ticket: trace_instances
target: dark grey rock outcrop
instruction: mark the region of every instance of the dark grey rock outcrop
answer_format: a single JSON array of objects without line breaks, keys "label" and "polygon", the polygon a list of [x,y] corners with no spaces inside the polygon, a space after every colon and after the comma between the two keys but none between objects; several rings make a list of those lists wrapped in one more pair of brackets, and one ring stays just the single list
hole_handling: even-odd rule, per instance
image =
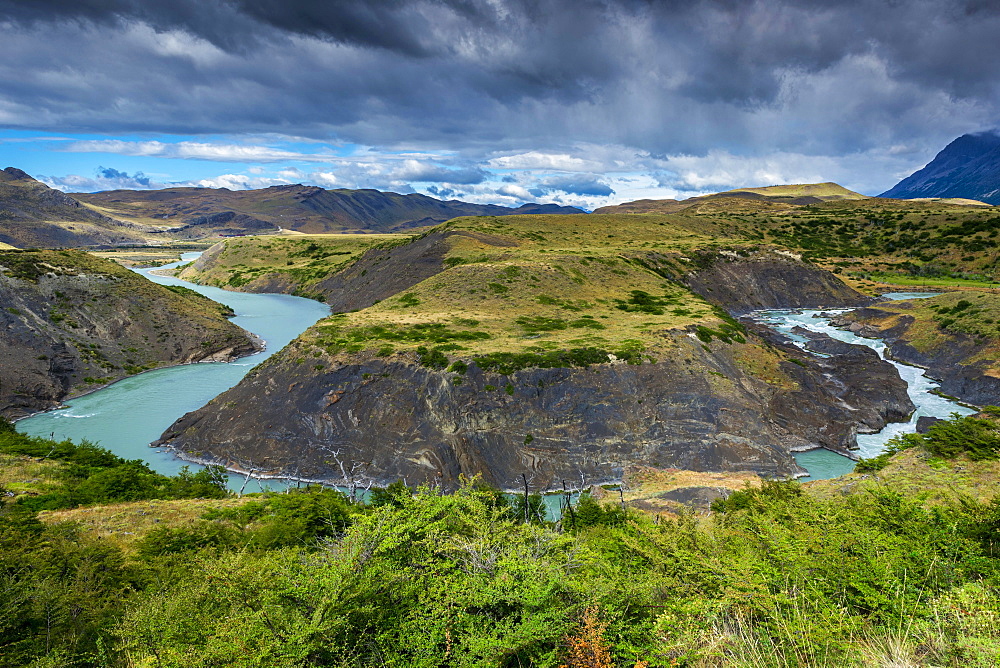
[{"label": "dark grey rock outcrop", "polygon": [[725,253],[708,252],[695,255],[695,263],[681,280],[692,290],[711,302],[734,314],[742,314],[759,309],[815,308],[869,305],[875,300],[858,292],[848,286],[835,275],[785,252],[770,250]]},{"label": "dark grey rock outcrop", "polygon": [[361,468],[366,476],[383,484],[403,477],[411,484],[430,480],[453,488],[462,476],[479,475],[502,488],[516,488],[523,473],[532,477],[534,486],[543,487],[585,475],[589,481],[616,481],[629,464],[707,471],[752,471],[776,477],[800,474],[790,452],[822,446],[849,455],[859,426],[868,429],[870,418],[844,403],[854,379],[835,377],[842,369],[779,362],[788,383],[780,388],[746,373],[739,361],[741,345],[716,342],[707,350],[690,335],[676,332],[677,354],[652,365],[602,364],[586,368],[528,369],[508,375],[486,374],[473,365],[465,376],[423,368],[401,355],[389,360],[356,356],[322,372],[303,369],[294,344],[202,409],[185,415],[166,431],[161,440],[185,457],[277,473],[339,481],[342,465]]}]

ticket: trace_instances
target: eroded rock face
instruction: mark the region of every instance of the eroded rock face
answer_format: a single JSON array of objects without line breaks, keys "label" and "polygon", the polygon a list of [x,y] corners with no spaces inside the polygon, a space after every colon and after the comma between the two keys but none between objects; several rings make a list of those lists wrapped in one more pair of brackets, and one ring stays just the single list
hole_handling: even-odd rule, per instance
[{"label": "eroded rock face", "polygon": [[880,358],[876,352],[867,346],[848,344],[824,334],[809,332],[810,340],[806,347],[811,351],[830,356],[817,359],[816,364],[839,382],[835,385],[834,394],[853,411],[863,433],[876,433],[885,427],[888,422],[905,422],[916,408],[907,392],[907,384],[900,376],[892,364]]},{"label": "eroded rock face", "polygon": [[54,252],[0,253],[0,414],[12,418],[53,407],[63,399],[153,366],[212,360],[228,360],[256,351],[260,345],[251,335],[224,319],[215,302],[197,300],[172,292],[110,262],[72,251]]},{"label": "eroded rock face", "polygon": [[272,472],[339,480],[341,464],[358,467],[381,485],[403,477],[411,484],[432,480],[453,488],[462,476],[482,475],[486,481],[507,489],[517,488],[522,474],[530,476],[535,487],[556,486],[563,480],[611,481],[620,479],[622,469],[630,463],[702,471],[752,471],[775,477],[802,474],[789,452],[818,446],[849,454],[859,426],[870,427],[841,398],[851,380],[830,377],[836,370],[778,361],[785,383],[777,386],[744,372],[746,354],[764,354],[765,346],[713,343],[708,350],[687,333],[674,333],[678,352],[669,359],[640,365],[604,364],[572,369],[528,369],[508,375],[486,374],[473,365],[465,376],[423,368],[400,355],[390,360],[355,356],[320,374],[296,362],[301,353],[292,347],[276,355],[237,386],[204,407],[179,419],[161,438],[183,456]]},{"label": "eroded rock face", "polygon": [[742,314],[759,309],[814,308],[858,306],[873,303],[873,299],[852,289],[831,273],[801,260],[789,253],[763,250],[744,254],[704,254],[701,260],[703,267],[693,267],[682,280],[690,289],[733,314]]}]

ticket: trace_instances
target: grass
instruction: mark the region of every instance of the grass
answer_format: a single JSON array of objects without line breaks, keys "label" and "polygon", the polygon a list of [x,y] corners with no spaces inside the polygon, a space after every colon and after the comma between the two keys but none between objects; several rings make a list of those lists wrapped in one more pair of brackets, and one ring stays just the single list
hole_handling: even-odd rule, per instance
[{"label": "grass", "polygon": [[[398,295],[360,312],[336,315],[316,325],[303,340],[328,353],[357,352],[391,342],[397,350],[411,350],[426,344],[450,344],[449,355],[464,358],[494,353],[545,353],[560,349],[593,348],[616,352],[637,345],[654,357],[672,350],[670,342],[657,334],[662,330],[682,328],[702,322],[717,323],[718,317],[710,305],[694,294],[622,259],[592,260],[576,255],[552,255],[541,258],[506,253],[488,262],[456,265]],[[634,301],[636,292],[649,296],[655,304],[642,311]],[[430,339],[405,333],[436,330],[441,335]]]},{"label": "grass", "polygon": [[[627,505],[650,515],[668,517],[676,517],[690,512],[688,508],[677,502],[664,498],[664,495],[677,490],[699,487],[722,488],[734,491],[744,489],[747,485],[758,486],[762,480],[757,474],[746,472],[700,472],[677,469],[656,469],[651,467],[633,466],[625,470],[622,488],[622,494]],[[595,495],[605,502],[616,502],[620,499],[618,490],[602,490]]]},{"label": "grass", "polygon": [[198,524],[202,515],[211,510],[238,507],[256,497],[248,495],[241,498],[209,499],[153,500],[84,507],[67,510],[39,512],[39,518],[43,523],[52,524],[64,522],[73,522],[89,534],[106,540],[127,553],[132,553],[134,544],[154,529],[165,526],[176,527],[192,526]]},{"label": "grass", "polygon": [[929,277],[884,273],[870,273],[865,276],[872,281],[884,284],[911,287],[916,287],[956,289],[968,289],[985,288],[1000,289],[1000,282],[946,277]]},{"label": "grass", "polygon": [[738,188],[727,192],[749,192],[774,197],[798,197],[809,196],[834,200],[859,200],[868,199],[867,197],[831,182],[813,184],[796,184],[743,188]]},{"label": "grass", "polygon": [[62,466],[57,462],[48,460],[40,461],[31,457],[12,455],[0,453],[0,486],[17,497],[23,495],[34,495],[43,494],[59,487],[59,483],[53,479]]}]

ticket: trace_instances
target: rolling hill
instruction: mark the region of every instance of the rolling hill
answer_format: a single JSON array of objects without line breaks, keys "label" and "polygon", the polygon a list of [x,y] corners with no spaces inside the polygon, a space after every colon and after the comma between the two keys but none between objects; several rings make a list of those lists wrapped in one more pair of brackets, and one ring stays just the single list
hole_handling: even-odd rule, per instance
[{"label": "rolling hill", "polygon": [[702,204],[730,199],[751,200],[772,204],[800,206],[826,201],[863,200],[867,197],[831,182],[815,184],[802,184],[770,186],[753,188],[743,188],[681,200],[670,199],[660,200],[641,200],[599,208],[593,213],[602,214],[625,213],[675,213]]}]

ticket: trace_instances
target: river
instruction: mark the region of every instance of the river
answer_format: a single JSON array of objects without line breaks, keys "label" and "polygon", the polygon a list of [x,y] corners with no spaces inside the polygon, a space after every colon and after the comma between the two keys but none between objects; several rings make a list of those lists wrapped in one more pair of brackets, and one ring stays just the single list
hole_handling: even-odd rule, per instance
[{"label": "river", "polygon": [[[165,450],[148,448],[148,444],[154,441],[179,417],[206,404],[209,400],[238,383],[249,370],[286,345],[318,320],[329,314],[328,306],[317,301],[281,294],[256,294],[227,291],[150,273],[150,269],[137,270],[154,282],[165,285],[183,285],[232,308],[237,314],[231,321],[265,340],[266,348],[263,352],[228,363],[198,363],[153,370],[129,377],[92,393],[67,401],[65,407],[19,420],[16,424],[18,430],[26,434],[78,441],[86,439],[128,459],[143,459],[157,472],[172,476],[186,463]],[[265,484],[274,490],[283,487],[288,482],[269,480],[248,483],[246,491],[257,491]],[[230,475],[230,486],[238,490],[244,483],[245,477]],[[200,253],[184,253],[180,262],[164,267],[170,268],[196,258]]]},{"label": "river", "polygon": [[[901,378],[907,382],[909,395],[916,408],[909,421],[904,423],[890,423],[877,434],[858,434],[859,455],[867,459],[883,452],[887,441],[896,435],[915,432],[918,418],[924,416],[947,418],[953,413],[967,415],[976,412],[968,408],[931,392],[939,386],[937,382],[927,377],[922,369],[890,360],[897,369]],[[779,331],[800,346],[806,342],[806,338],[791,331],[795,326],[825,334],[847,343],[865,345],[876,351],[885,360],[886,345],[882,340],[865,338],[832,326],[827,318],[820,317],[821,310],[764,310],[752,314],[754,319]],[[797,462],[810,473],[800,481],[837,477],[853,471],[855,461],[823,448],[794,454]],[[890,293],[883,296],[892,299],[909,299],[930,297],[938,293]],[[835,310],[825,309],[822,313],[843,313],[852,309]]]},{"label": "river", "polygon": [[[209,400],[238,383],[247,372],[330,312],[327,307],[319,302],[287,295],[231,292],[154,274],[148,269],[139,272],[161,285],[184,285],[232,308],[237,314],[232,321],[266,341],[266,351],[228,363],[200,363],[154,370],[133,376],[87,395],[68,401],[65,407],[26,418],[17,422],[18,431],[32,435],[76,440],[88,439],[127,459],[144,459],[155,471],[172,476],[187,464],[166,450],[148,448],[177,418],[206,404]],[[930,392],[938,386],[921,369],[891,361],[908,384],[909,394],[917,409],[908,423],[891,423],[878,434],[859,434],[860,456],[871,457],[882,451],[887,440],[900,433],[913,433],[919,416],[947,417],[952,413],[969,414],[974,411]],[[756,320],[773,327],[801,345],[806,339],[791,332],[796,325],[846,342],[870,346],[884,359],[885,344],[879,340],[862,338],[833,326],[815,310],[770,310],[753,313]],[[797,462],[810,472],[806,480],[835,477],[853,471],[854,462],[847,457],[822,449],[795,454]],[[288,481],[271,480],[250,482],[246,491],[284,488]],[[932,296],[926,293],[897,293],[886,296],[899,299]],[[246,483],[244,476],[230,475],[230,486],[236,490]],[[180,262],[164,267],[169,268],[198,257],[198,253],[185,253]]]}]

